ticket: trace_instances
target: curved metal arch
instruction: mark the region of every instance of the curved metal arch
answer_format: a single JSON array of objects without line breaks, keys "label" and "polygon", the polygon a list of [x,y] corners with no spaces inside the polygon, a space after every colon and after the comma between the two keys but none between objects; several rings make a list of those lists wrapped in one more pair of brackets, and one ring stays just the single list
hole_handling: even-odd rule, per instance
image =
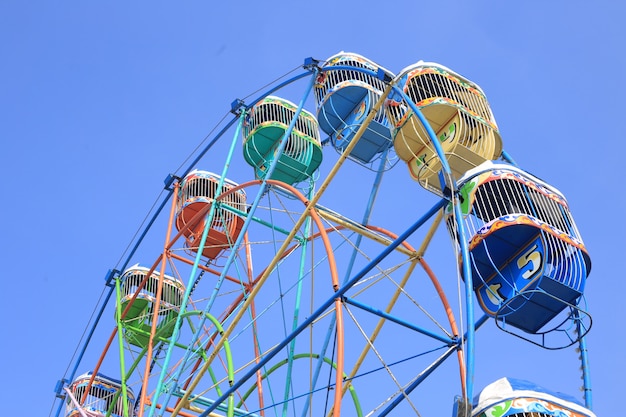
[{"label": "curved metal arch", "polygon": [[[310,358],[315,359],[322,359],[323,362],[326,363],[336,370],[337,368],[337,364],[327,357],[320,358],[320,355],[313,353],[303,353],[294,355],[293,360]],[[351,384],[349,387],[351,397],[355,406],[355,409],[359,417],[363,415],[356,391]],[[275,364],[262,375],[261,379],[265,379],[282,366],[286,365],[288,363],[288,359],[283,359],[283,360]],[[242,396],[240,401],[237,405],[237,407],[241,407],[246,398],[247,398],[254,392],[257,385],[255,384],[248,389]],[[345,381],[348,377],[348,375],[344,373],[343,377]]]}]

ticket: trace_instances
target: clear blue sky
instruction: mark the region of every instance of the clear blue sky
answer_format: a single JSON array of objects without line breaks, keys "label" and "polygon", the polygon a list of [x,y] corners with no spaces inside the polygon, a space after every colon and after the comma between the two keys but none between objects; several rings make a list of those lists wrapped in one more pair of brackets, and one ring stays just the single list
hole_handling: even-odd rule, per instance
[{"label": "clear blue sky", "polygon": [[[626,67],[624,52],[626,6],[617,1],[439,2],[321,1],[163,2],[5,1],[0,4],[0,139],[4,149],[0,154],[6,187],[1,197],[0,250],[4,288],[0,393],[4,415],[47,416],[51,409],[55,384],[62,377],[103,286],[105,273],[115,264],[162,187],[163,177],[174,171],[230,108],[232,100],[249,95],[310,57],[324,59],[342,50],[359,53],[396,72],[420,59],[442,63],[479,84],[487,94],[502,134],[505,149],[523,167],[564,192],[594,263],[585,294],[594,325],[588,337],[594,405],[598,417],[615,415],[615,402],[622,400],[626,360],[623,355],[626,287],[622,274],[625,198],[621,186],[624,147],[621,127]],[[536,383],[579,396],[572,388],[580,385],[574,351],[546,353],[518,342],[507,361],[524,360],[527,367],[537,367]],[[542,373],[543,361],[562,363],[563,374]],[[478,361],[477,370],[508,365],[486,358]],[[498,345],[505,334],[487,333],[495,338],[480,343]],[[440,407],[449,415],[453,399]]]}]

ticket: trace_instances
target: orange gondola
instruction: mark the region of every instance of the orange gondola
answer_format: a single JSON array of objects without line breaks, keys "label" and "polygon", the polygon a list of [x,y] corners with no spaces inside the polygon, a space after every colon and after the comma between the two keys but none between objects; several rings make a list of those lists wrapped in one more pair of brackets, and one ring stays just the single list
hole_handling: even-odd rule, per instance
[{"label": "orange gondola", "polygon": [[[208,205],[213,204],[218,195],[226,192],[238,185],[226,179],[223,182],[222,189],[218,190],[220,179],[218,175],[206,171],[194,170],[183,179],[180,187],[176,211],[176,224],[177,230],[182,231],[186,239],[186,247],[194,253],[197,253],[198,249],[205,226],[206,215],[193,220],[196,214]],[[213,219],[201,254],[209,259],[215,259],[226,249],[234,244],[241,231],[244,221],[242,214],[246,209],[246,194],[241,190],[230,194],[221,199],[213,214]]]}]

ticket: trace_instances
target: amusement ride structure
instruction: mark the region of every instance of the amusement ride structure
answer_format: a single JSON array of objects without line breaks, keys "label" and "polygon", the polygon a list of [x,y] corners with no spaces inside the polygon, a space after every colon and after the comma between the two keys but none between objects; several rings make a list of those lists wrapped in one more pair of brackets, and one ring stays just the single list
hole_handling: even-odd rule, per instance
[{"label": "amusement ride structure", "polygon": [[[234,100],[228,121],[199,150],[187,168],[166,178],[164,195],[121,262],[105,275],[105,295],[68,370],[56,386],[55,417],[142,416],[354,416],[421,415],[430,391],[452,392],[442,414],[456,417],[547,416],[593,417],[585,337],[591,326],[591,316],[585,311],[584,288],[592,263],[562,192],[518,166],[503,148],[503,140],[484,92],[478,85],[440,64],[420,61],[395,74],[359,54],[341,52],[322,62],[308,57],[296,74],[248,102]],[[476,334],[488,322],[525,343],[550,350],[579,349],[584,393],[582,400],[569,397],[542,381],[521,381],[504,374],[479,392],[474,386]],[[449,254],[429,259],[436,241],[445,242]],[[397,173],[408,180],[383,184],[383,178]],[[378,212],[375,203],[382,198],[394,212]],[[446,384],[429,384],[438,373],[446,373]],[[158,251],[149,252],[147,241],[165,242]]]}]

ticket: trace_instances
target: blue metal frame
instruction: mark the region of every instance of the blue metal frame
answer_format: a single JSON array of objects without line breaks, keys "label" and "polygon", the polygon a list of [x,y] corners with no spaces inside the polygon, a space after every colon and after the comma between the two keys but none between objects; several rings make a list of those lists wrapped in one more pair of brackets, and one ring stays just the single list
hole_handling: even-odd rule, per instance
[{"label": "blue metal frame", "polygon": [[447,204],[447,200],[440,200],[417,221],[387,247],[374,259],[358,273],[339,288],[334,295],[321,304],[319,308],[300,324],[297,329],[289,335],[271,351],[265,356],[238,380],[234,382],[230,388],[217,400],[215,405],[208,408],[201,414],[197,417],[206,417],[217,408],[217,404],[221,404],[224,401],[247,381],[251,378],[279,352],[289,344],[292,340],[332,306],[335,302],[336,298],[341,297],[368,273],[428,220]]}]

